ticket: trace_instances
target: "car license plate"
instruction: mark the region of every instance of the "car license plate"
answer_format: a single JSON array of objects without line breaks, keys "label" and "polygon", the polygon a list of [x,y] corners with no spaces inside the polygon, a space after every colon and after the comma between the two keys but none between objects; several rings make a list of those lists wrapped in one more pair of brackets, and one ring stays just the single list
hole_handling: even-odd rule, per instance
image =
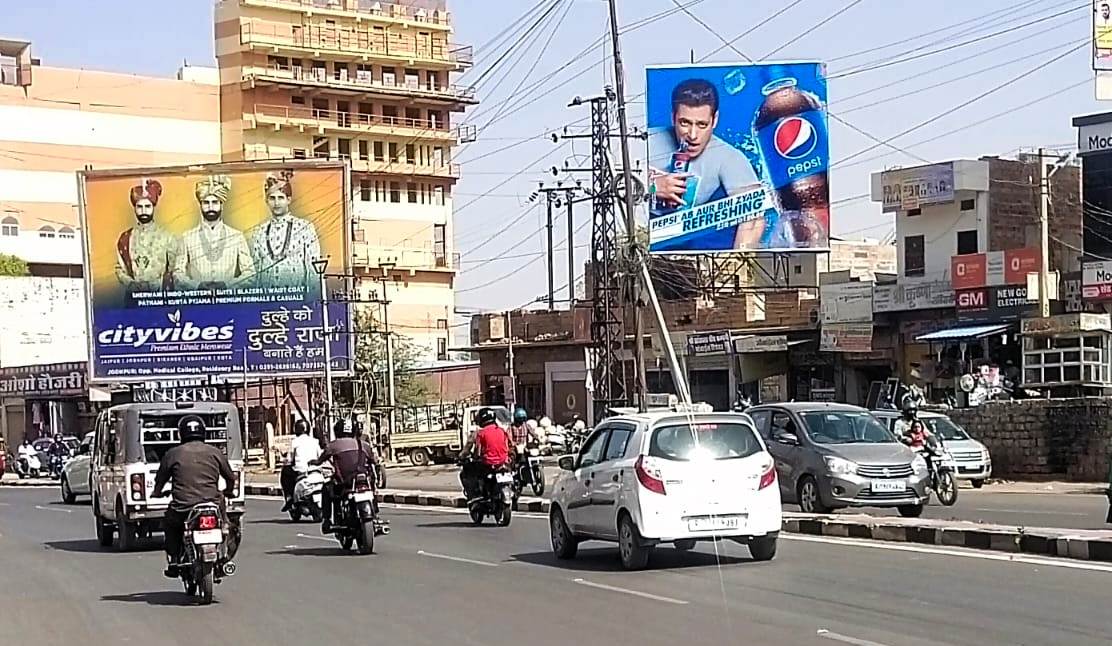
[{"label": "car license plate", "polygon": [[728,517],[719,517],[693,518],[688,520],[688,527],[689,531],[716,531],[737,529],[740,525],[740,518],[736,516],[730,516]]},{"label": "car license plate", "polygon": [[356,502],[366,502],[374,500],[374,491],[365,491],[363,492],[357,492],[353,494],[353,497]]},{"label": "car license plate", "polygon": [[501,484],[505,484],[512,483],[513,479],[512,474],[506,473],[498,473],[495,478],[497,483]]},{"label": "car license plate", "polygon": [[875,480],[871,482],[871,491],[879,493],[896,493],[906,491],[907,485],[905,481],[901,480]]},{"label": "car license plate", "polygon": [[195,545],[213,544],[220,544],[223,540],[223,535],[221,529],[213,529],[211,530],[204,530],[194,531],[192,534],[192,540]]}]

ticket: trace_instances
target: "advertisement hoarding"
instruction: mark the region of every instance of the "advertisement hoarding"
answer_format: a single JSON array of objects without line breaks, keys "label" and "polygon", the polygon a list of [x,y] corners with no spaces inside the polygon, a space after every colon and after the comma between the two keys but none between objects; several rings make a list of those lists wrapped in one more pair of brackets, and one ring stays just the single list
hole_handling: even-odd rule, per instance
[{"label": "advertisement hoarding", "polygon": [[992,322],[1016,320],[1037,310],[1037,303],[1028,300],[1027,286],[991,286],[955,291],[955,304],[958,321],[966,322]]},{"label": "advertisement hoarding", "polygon": [[825,65],[815,62],[652,67],[647,70],[647,110],[651,253],[711,253],[750,250],[827,250],[829,243],[828,151]]},{"label": "advertisement hoarding", "polygon": [[1031,247],[973,254],[956,255],[951,258],[951,273],[954,288],[958,290],[971,289],[982,287],[1027,284],[1027,275],[1039,272],[1040,256],[1038,248]]},{"label": "advertisement hoarding", "polygon": [[874,286],[872,282],[853,282],[849,283],[829,284],[820,286],[820,314],[822,323],[872,322],[873,318],[873,296]]},{"label": "advertisement hoarding", "polygon": [[[260,162],[118,171],[79,172],[86,263],[85,270],[90,353],[89,377],[94,382],[196,379],[200,376],[282,376],[319,375],[324,367],[324,328],[320,279],[314,261],[327,260],[328,292],[347,293],[345,276],[351,269],[348,171],[343,163],[310,161],[302,162]],[[340,374],[350,371],[349,358],[353,355],[352,312],[347,302],[335,302],[329,306],[333,368]]]},{"label": "advertisement hoarding", "polygon": [[881,174],[882,192],[882,212],[890,212],[919,208],[926,205],[950,203],[954,201],[954,171],[952,162],[887,171]]},{"label": "advertisement hoarding", "polygon": [[874,312],[881,313],[900,311],[911,311],[924,309],[947,308],[954,306],[954,291],[951,282],[947,280],[928,280],[914,281],[909,280],[899,283],[879,284],[874,287],[873,304]]},{"label": "advertisement hoarding", "polygon": [[1082,298],[1091,301],[1105,301],[1112,300],[1112,261],[1083,262],[1082,281]]},{"label": "advertisement hoarding", "polygon": [[1100,71],[1112,70],[1112,4],[1107,0],[1093,0],[1093,45],[1092,49],[1093,55],[1093,69]]},{"label": "advertisement hoarding", "polygon": [[868,353],[872,351],[873,324],[869,323],[844,323],[824,324],[821,329],[820,346],[819,351],[845,353]]}]

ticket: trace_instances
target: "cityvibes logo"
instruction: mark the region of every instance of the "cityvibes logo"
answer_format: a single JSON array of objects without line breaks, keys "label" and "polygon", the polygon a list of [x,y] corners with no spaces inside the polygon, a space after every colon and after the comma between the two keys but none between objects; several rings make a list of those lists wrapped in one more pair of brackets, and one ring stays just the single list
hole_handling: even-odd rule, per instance
[{"label": "cityvibes logo", "polygon": [[233,339],[235,327],[233,320],[224,325],[200,327],[188,320],[183,323],[180,309],[167,314],[170,326],[152,327],[141,327],[119,324],[114,328],[100,332],[97,337],[98,344],[105,346],[125,346],[136,348],[157,344],[204,342],[227,342]]}]

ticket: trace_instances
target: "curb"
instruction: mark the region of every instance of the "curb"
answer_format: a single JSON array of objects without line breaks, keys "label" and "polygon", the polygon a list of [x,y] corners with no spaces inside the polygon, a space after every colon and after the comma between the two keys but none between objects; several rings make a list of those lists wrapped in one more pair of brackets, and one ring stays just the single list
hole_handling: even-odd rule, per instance
[{"label": "curb", "polygon": [[60,486],[58,481],[51,481],[45,482],[41,480],[14,480],[8,481],[6,480],[0,483],[0,488],[52,488]]},{"label": "curb", "polygon": [[[964,548],[1021,554],[1066,558],[1087,561],[1112,562],[1112,532],[1082,532],[1075,530],[1013,527],[914,519],[881,519],[865,516],[832,516],[784,512],[782,531],[797,534]],[[385,490],[379,493],[379,502],[429,507],[466,508],[464,497],[451,494]],[[522,497],[515,506],[516,512],[548,513],[549,500]],[[280,488],[276,486],[247,485],[246,493],[251,495],[281,496]]]}]

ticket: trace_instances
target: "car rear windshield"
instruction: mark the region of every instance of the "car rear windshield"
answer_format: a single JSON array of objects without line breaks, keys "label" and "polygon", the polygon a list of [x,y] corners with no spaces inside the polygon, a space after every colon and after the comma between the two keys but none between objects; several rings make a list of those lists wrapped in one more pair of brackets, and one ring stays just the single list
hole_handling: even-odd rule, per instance
[{"label": "car rear windshield", "polygon": [[946,417],[921,417],[921,419],[932,433],[942,438],[943,441],[963,441],[971,439],[966,432]]},{"label": "car rear windshield", "polygon": [[810,440],[818,444],[893,443],[897,441],[884,425],[867,412],[833,411],[802,413]]},{"label": "car rear windshield", "polygon": [[711,459],[722,460],[748,457],[761,451],[762,447],[753,430],[747,424],[713,422],[709,423],[680,424],[658,427],[654,432],[650,443],[649,456],[677,461],[687,461],[697,459]]}]

